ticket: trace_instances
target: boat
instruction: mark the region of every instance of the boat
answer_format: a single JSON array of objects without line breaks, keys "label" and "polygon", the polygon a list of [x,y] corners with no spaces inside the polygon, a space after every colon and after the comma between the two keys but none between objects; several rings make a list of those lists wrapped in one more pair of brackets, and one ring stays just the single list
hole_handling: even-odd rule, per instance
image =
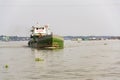
[{"label": "boat", "polygon": [[49,25],[44,25],[42,26],[38,24],[34,26],[32,26],[32,28],[31,32],[32,32],[30,36],[30,40],[28,42],[28,46],[34,48],[49,49],[63,49],[64,47],[64,41],[63,37],[58,35],[54,35],[50,30]]}]

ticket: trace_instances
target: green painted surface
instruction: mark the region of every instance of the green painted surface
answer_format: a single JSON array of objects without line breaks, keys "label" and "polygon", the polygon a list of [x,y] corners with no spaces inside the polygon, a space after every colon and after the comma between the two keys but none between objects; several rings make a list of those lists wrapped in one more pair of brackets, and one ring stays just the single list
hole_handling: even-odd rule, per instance
[{"label": "green painted surface", "polygon": [[40,38],[36,37],[36,36],[31,39],[33,40],[30,40],[28,44],[30,47],[41,48],[55,48],[60,49],[64,48],[64,42],[63,38],[59,36],[55,36],[51,35],[52,36],[45,36]]},{"label": "green painted surface", "polygon": [[54,42],[51,44],[54,44],[52,45],[60,48],[64,48],[64,41],[60,39],[56,38],[53,38],[52,42]]}]

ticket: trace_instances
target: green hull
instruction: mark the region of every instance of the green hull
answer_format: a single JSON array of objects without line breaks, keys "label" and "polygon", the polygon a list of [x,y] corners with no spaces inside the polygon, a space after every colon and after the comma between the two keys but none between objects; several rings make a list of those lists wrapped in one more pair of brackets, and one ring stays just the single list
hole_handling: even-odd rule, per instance
[{"label": "green hull", "polygon": [[62,37],[53,35],[49,35],[41,37],[35,36],[32,38],[31,39],[28,43],[29,48],[30,47],[37,48],[43,48],[54,49],[58,48],[56,49],[60,49],[64,48],[64,41]]}]

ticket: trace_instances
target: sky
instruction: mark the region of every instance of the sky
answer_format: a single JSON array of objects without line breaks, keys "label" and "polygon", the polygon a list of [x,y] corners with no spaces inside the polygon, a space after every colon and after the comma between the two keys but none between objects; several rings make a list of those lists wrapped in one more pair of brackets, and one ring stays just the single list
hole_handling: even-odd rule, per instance
[{"label": "sky", "polygon": [[55,34],[65,36],[92,36],[90,35],[99,36],[120,36],[120,0],[0,0],[0,35],[17,36],[29,36],[30,34],[31,27],[37,24],[38,22],[40,25],[44,25],[49,24],[50,27],[52,32]]}]

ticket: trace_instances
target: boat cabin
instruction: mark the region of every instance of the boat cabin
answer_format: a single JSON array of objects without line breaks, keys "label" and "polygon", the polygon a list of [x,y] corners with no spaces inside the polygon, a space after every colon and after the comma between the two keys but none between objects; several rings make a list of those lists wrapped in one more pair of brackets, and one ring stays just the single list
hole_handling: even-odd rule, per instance
[{"label": "boat cabin", "polygon": [[49,28],[48,25],[41,26],[37,24],[38,25],[32,26],[32,31],[31,29],[32,35],[33,36],[41,36],[50,35],[51,33]]}]

